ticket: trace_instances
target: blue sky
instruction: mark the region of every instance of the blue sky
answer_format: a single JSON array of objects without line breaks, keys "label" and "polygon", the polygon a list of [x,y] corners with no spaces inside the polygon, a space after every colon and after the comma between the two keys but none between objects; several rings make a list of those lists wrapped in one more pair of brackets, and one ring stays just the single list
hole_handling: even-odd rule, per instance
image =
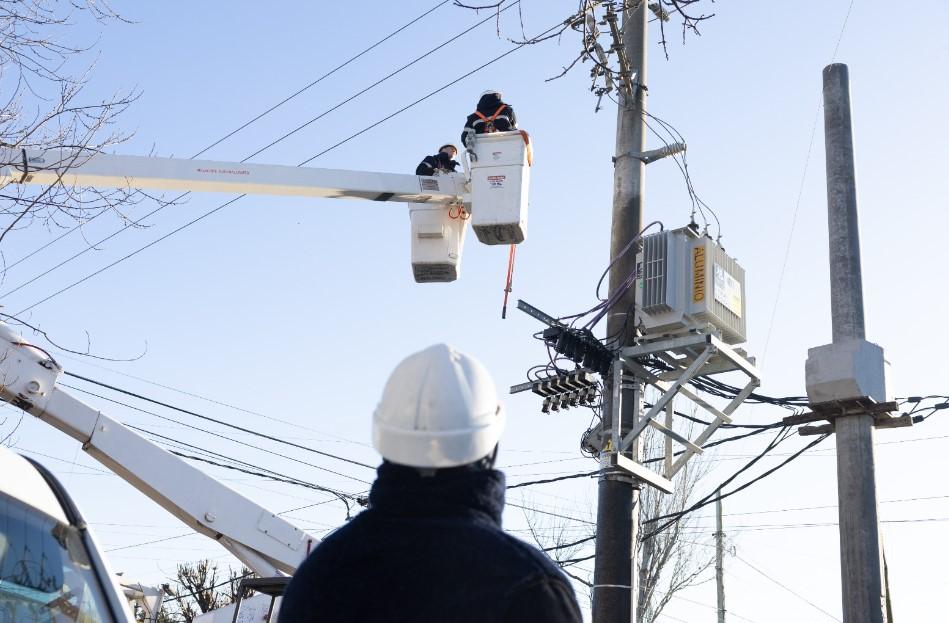
[{"label": "blue sky", "polygon": [[[944,190],[945,90],[940,70],[949,60],[938,29],[949,10],[938,2],[917,13],[866,0],[786,3],[722,0],[706,7],[717,15],[684,45],[672,28],[667,62],[652,31],[648,80],[650,110],[685,135],[695,189],[721,218],[724,246],[746,268],[750,352],[760,357],[767,394],[801,395],[806,348],[830,342],[820,72],[832,60],[849,63],[852,81],[868,338],[886,348],[895,395],[949,394],[941,318],[949,298],[940,278],[941,234],[949,228]],[[409,267],[408,217],[404,205],[261,197],[243,199],[30,311],[30,317],[63,343],[84,345],[88,331],[95,352],[117,358],[146,354],[130,364],[64,358],[67,368],[217,417],[372,464],[378,459],[368,444],[370,415],[389,371],[404,355],[443,340],[482,358],[502,387],[522,381],[526,369],[547,356],[530,335],[541,327],[519,312],[499,317],[507,253],[468,238],[461,281],[447,285],[416,286]],[[70,36],[97,43],[89,98],[135,88],[142,96],[119,122],[132,136],[116,153],[188,157],[437,3],[405,0],[398,3],[285,3],[268,11],[251,2],[116,3],[131,23],[79,29]],[[612,104],[595,114],[586,64],[549,83],[578,52],[576,36],[521,49],[315,160],[311,166],[411,172],[420,158],[457,135],[482,90],[500,88],[535,141],[528,239],[519,250],[513,293],[555,316],[591,307],[596,280],[607,265],[615,114]],[[441,49],[254,158],[253,162],[298,164],[508,50],[521,32],[516,8],[489,22],[456,39],[481,17],[448,4],[204,155],[237,161],[437,46]],[[726,527],[738,556],[839,618],[839,575],[836,528],[833,507],[771,514],[770,510],[834,505],[837,496],[831,441],[726,503]],[[45,460],[70,487],[109,549],[184,534],[185,529],[117,478],[86,468],[97,465],[58,432],[27,419],[15,436],[18,447],[56,457]],[[19,311],[232,198],[206,193],[169,208],[39,280],[33,277],[122,226],[119,218],[103,217],[7,272],[0,294],[6,312]],[[509,398],[509,425],[501,451],[511,482],[594,469],[576,450],[589,419],[577,412],[544,417],[532,396]],[[929,620],[946,577],[940,563],[949,553],[943,520],[883,524],[897,617]],[[942,478],[949,423],[937,415],[916,428],[880,432],[877,458],[878,498],[884,501],[949,495]],[[731,556],[726,581],[729,609],[741,620],[774,622],[829,619]],[[352,493],[367,488],[362,482],[327,474],[89,397],[89,402],[133,424]],[[193,536],[114,551],[113,565],[144,581],[162,581],[179,561],[224,554],[204,537]],[[688,222],[690,205],[681,174],[664,160],[648,167],[646,217],[676,228]],[[511,495],[511,501],[578,518],[595,518],[595,481],[578,480]],[[241,491],[279,512],[324,499],[307,491],[209,467]],[[883,520],[928,520],[949,518],[949,498],[881,503]],[[526,33],[544,32],[576,9],[576,2],[522,0]],[[669,603],[667,615],[689,620],[713,616],[714,583],[705,583]],[[762,446],[750,440],[711,453],[710,489]],[[289,515],[318,534],[344,520],[341,505],[329,503]],[[59,234],[34,226],[3,243],[8,264]],[[769,422],[785,414],[773,408],[749,407],[739,411],[740,422]],[[122,375],[129,375],[240,407],[242,412]],[[512,531],[526,528],[523,510],[512,506],[504,519]],[[371,471],[315,460],[361,480],[371,480]],[[712,516],[697,520],[696,541],[709,542]],[[579,534],[589,527],[576,521],[567,527]],[[8,297],[6,292],[26,280],[32,283]],[[792,438],[781,451],[804,445]]]}]

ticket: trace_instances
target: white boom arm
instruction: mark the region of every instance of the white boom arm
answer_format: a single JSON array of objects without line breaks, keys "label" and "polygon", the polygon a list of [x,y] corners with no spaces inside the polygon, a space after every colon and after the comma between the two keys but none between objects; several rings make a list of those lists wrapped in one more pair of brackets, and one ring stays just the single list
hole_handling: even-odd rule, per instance
[{"label": "white boom arm", "polygon": [[50,149],[46,151],[0,147],[0,188],[11,183],[74,187],[102,187],[172,191],[197,191],[357,199],[408,203],[411,228],[411,259],[414,278],[419,283],[455,281],[460,274],[463,243],[469,213],[472,228],[481,242],[490,245],[519,244],[526,236],[529,174],[532,153],[526,132],[513,131],[479,135],[472,151],[477,157],[465,174],[448,172],[428,176],[215,161],[100,154],[86,150]]},{"label": "white boom arm", "polygon": [[76,399],[56,384],[63,370],[46,352],[30,344],[0,321],[0,398],[60,430],[82,443],[83,450],[196,531],[216,540],[257,574],[264,577],[292,573],[309,552],[320,541],[116,421]]},{"label": "white boom arm", "polygon": [[86,151],[55,149],[43,151],[27,149],[0,148],[0,186],[11,182],[50,185],[61,182],[67,186],[85,186],[183,191],[228,192],[254,194],[287,195],[449,205],[463,203],[466,192],[464,175],[451,173],[434,177],[401,174],[244,163],[103,154]]}]

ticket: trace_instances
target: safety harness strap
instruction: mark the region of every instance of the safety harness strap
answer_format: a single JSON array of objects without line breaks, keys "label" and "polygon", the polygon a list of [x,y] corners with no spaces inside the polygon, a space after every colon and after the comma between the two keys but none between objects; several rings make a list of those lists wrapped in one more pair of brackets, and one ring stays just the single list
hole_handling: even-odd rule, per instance
[{"label": "safety harness strap", "polygon": [[485,116],[484,114],[476,110],[474,114],[486,123],[486,130],[489,132],[494,132],[494,122],[503,111],[507,108],[507,104],[503,104],[489,117]]}]

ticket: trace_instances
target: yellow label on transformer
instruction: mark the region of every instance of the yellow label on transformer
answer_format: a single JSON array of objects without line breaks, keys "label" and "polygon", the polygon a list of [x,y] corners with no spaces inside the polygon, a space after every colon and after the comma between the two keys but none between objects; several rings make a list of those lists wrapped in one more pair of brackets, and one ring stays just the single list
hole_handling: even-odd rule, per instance
[{"label": "yellow label on transformer", "polygon": [[706,292],[706,265],[705,250],[704,246],[698,246],[693,249],[693,303],[700,303],[705,300]]}]

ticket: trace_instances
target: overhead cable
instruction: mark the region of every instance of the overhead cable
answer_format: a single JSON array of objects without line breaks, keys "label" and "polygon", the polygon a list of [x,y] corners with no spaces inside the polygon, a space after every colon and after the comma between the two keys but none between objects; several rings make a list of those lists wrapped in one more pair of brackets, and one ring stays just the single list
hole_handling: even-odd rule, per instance
[{"label": "overhead cable", "polygon": [[[267,449],[211,431],[143,409],[89,391],[66,385],[70,388],[116,404],[128,408],[195,430],[218,437],[224,440],[264,452],[323,471],[365,484],[371,484],[366,481],[356,477],[286,455]],[[207,418],[215,423],[226,424],[217,420]],[[308,449],[303,446],[298,446],[302,449]]]},{"label": "overhead cable", "polygon": [[[243,124],[229,132],[206,147],[192,155],[189,159],[194,159],[231,137],[235,135],[305,92],[382,44],[432,13],[443,5],[447,4],[450,0],[442,0],[430,8],[403,25],[317,78]],[[37,249],[7,266],[5,270],[12,268],[40,252],[107,212],[103,210],[92,217],[83,221]],[[141,220],[128,224],[119,231],[123,231]],[[155,213],[154,210],[143,218]],[[164,204],[158,208],[159,210],[168,204]]]},{"label": "overhead cable", "polygon": [[285,445],[375,471],[375,467],[358,461],[323,451],[264,433],[215,418],[208,416],[161,401],[109,384],[81,375],[64,370],[65,375],[154,404],[207,421]]},{"label": "overhead cable", "polygon": [[[436,46],[373,83],[274,140],[238,161],[244,163],[301,131],[310,125],[361,96],[429,56],[436,53],[450,43],[493,19],[489,17],[480,21]],[[29,285],[101,245],[131,227],[144,221],[164,208],[177,202],[191,194],[188,190],[168,202],[163,203],[150,212],[93,244],[88,246],[43,272],[23,282],[0,296],[6,297]],[[339,145],[334,146],[295,166],[300,167]],[[243,194],[215,209],[212,213],[247,195]],[[500,11],[503,12],[515,5],[511,4]]]},{"label": "overhead cable", "polygon": [[[429,99],[437,94],[532,43],[532,41],[516,43],[514,47],[458,77],[383,118],[301,162],[298,166],[303,166],[400,114]],[[14,315],[20,315],[64,293],[115,266],[133,257],[181,231],[197,223],[246,196],[242,194],[208,211],[153,241],[123,256],[109,264],[62,288],[21,310]],[[563,25],[559,23],[533,38],[540,40]]]}]

